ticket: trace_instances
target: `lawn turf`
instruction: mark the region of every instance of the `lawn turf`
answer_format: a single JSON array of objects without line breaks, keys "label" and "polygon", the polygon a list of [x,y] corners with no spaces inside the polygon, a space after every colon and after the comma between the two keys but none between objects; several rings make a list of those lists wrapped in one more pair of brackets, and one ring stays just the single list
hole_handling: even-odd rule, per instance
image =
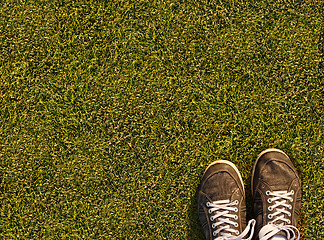
[{"label": "lawn turf", "polygon": [[252,166],[259,152],[270,147],[280,148],[289,154],[299,171],[303,185],[302,210],[299,227],[305,239],[324,239],[324,173],[324,141],[323,18],[323,1],[102,1],[0,1],[0,187],[1,194],[0,239],[204,239],[197,218],[195,193],[205,167],[212,161],[224,158],[235,163],[241,172],[247,192],[248,216],[252,217],[250,183]]}]

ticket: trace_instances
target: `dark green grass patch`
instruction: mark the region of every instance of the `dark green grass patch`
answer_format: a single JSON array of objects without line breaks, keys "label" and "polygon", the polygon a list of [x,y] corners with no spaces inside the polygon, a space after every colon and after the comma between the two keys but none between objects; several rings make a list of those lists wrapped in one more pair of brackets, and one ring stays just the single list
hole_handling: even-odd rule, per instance
[{"label": "dark green grass patch", "polygon": [[306,239],[323,239],[324,160],[323,129],[324,124],[323,35],[323,4],[318,1],[66,1],[0,1],[0,188],[1,194],[0,237],[6,239],[203,239],[196,213],[195,193],[205,167],[213,160],[226,159],[235,163],[241,172],[247,191],[249,217],[252,217],[250,182],[252,166],[259,152],[270,147],[280,148],[289,154],[298,168],[303,184],[302,214],[299,227]]}]

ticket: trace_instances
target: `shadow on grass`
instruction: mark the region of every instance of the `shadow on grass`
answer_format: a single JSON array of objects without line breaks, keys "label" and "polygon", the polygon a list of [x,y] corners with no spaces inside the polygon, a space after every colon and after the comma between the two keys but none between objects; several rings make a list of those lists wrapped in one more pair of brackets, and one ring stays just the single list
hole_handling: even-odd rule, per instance
[{"label": "shadow on grass", "polygon": [[[303,189],[303,177],[304,179],[303,172],[303,166],[299,160],[294,158],[294,154],[289,150],[286,152],[293,163],[297,171],[301,181],[302,187],[301,185],[302,189]],[[300,240],[304,240],[304,232],[307,227],[307,222],[306,217],[304,213],[302,207],[301,209],[297,227],[300,233]],[[303,194],[303,190],[302,190],[302,191]]]},{"label": "shadow on grass", "polygon": [[186,239],[191,240],[197,240],[201,239],[201,240],[205,239],[205,238],[202,231],[198,216],[197,207],[197,197],[198,185],[195,192],[195,193],[191,198],[190,205],[188,211],[189,224],[189,228],[188,235]]}]

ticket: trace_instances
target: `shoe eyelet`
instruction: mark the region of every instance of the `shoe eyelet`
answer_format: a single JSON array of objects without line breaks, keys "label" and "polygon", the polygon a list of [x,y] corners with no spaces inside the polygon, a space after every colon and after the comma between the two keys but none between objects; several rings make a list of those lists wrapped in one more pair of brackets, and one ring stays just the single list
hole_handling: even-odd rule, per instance
[{"label": "shoe eyelet", "polygon": [[238,223],[235,223],[234,226],[237,227],[238,227]]},{"label": "shoe eyelet", "polygon": [[271,207],[270,205],[268,208],[269,211],[272,211],[273,209],[272,205]]},{"label": "shoe eyelet", "polygon": [[241,234],[240,233],[237,229],[235,233],[237,234],[235,235],[237,235]]},{"label": "shoe eyelet", "polygon": [[207,202],[206,205],[208,207],[210,207],[210,202]]},{"label": "shoe eyelet", "polygon": [[288,214],[289,218],[291,215],[290,211]]},{"label": "shoe eyelet", "polygon": [[272,203],[272,201],[269,197],[267,201],[268,203]]},{"label": "shoe eyelet", "polygon": [[269,196],[270,195],[270,191],[268,191],[270,190],[266,191],[266,195]]},{"label": "shoe eyelet", "polygon": [[291,190],[291,194],[294,194],[294,190]]},{"label": "shoe eyelet", "polygon": [[270,213],[268,216],[268,219],[272,219],[273,217]]},{"label": "shoe eyelet", "polygon": [[234,218],[236,220],[238,220],[238,216],[236,214]]},{"label": "shoe eyelet", "polygon": [[237,212],[238,212],[238,208],[235,208],[234,211]]},{"label": "shoe eyelet", "polygon": [[290,204],[288,208],[291,209],[292,209],[292,206]]},{"label": "shoe eyelet", "polygon": [[216,226],[216,224],[212,224],[212,225],[213,230]]},{"label": "shoe eyelet", "polygon": [[237,201],[236,199],[234,202],[235,205],[238,205],[239,203],[238,199]]},{"label": "shoe eyelet", "polygon": [[291,202],[293,202],[293,198],[292,198],[288,200]]},{"label": "shoe eyelet", "polygon": [[288,219],[287,223],[290,224],[291,224],[291,221]]},{"label": "shoe eyelet", "polygon": [[212,212],[211,208],[210,210],[209,208],[208,213],[211,214]]},{"label": "shoe eyelet", "polygon": [[210,217],[210,221],[214,221],[214,218],[212,217]]},{"label": "shoe eyelet", "polygon": [[213,234],[213,236],[216,236],[216,231],[214,231]]}]

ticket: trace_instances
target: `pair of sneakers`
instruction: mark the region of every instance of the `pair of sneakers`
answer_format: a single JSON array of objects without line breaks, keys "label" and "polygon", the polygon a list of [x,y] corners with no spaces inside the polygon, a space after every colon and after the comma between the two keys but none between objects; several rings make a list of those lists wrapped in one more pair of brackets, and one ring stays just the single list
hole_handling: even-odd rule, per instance
[{"label": "pair of sneakers", "polygon": [[253,238],[263,240],[286,239],[290,240],[299,239],[299,232],[296,227],[297,225],[301,203],[301,182],[296,170],[288,156],[283,151],[276,149],[268,149],[260,153],[256,161],[253,169],[251,187],[254,205],[254,216],[255,218],[246,223],[246,209],[244,185],[240,173],[234,164],[225,160],[216,161],[210,164],[204,172],[198,192],[198,214],[206,239],[211,240],[241,240],[245,239],[249,240]]}]

